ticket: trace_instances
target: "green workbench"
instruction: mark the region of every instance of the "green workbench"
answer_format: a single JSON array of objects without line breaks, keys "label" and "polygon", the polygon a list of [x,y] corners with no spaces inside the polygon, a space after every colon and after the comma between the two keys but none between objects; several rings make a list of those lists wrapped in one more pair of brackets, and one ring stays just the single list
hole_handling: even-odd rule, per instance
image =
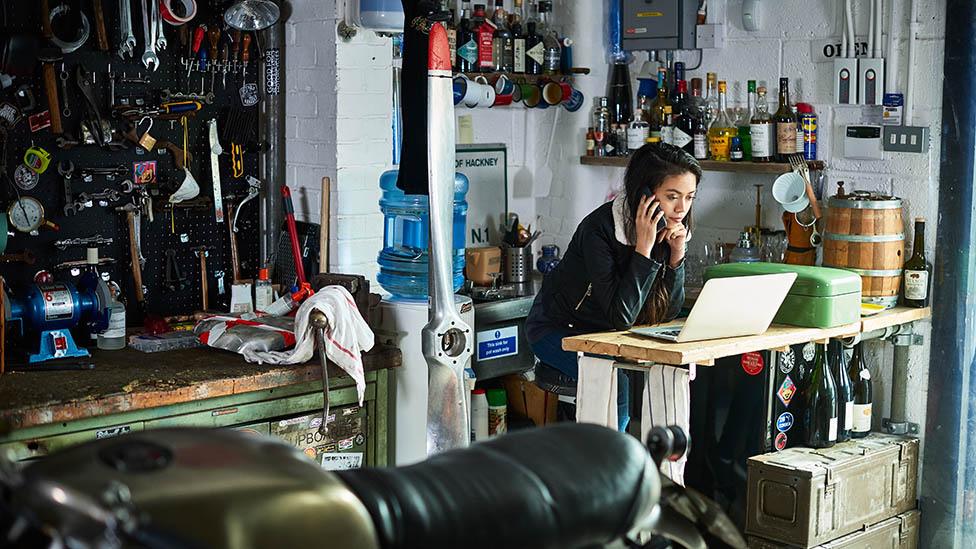
[{"label": "green workbench", "polygon": [[[355,382],[336,367],[330,366],[330,406],[344,422],[335,437],[351,434],[349,440],[329,440],[311,436],[322,409],[321,366],[316,362],[294,365],[249,364],[236,354],[209,348],[202,348],[146,354],[135,350],[93,351],[94,370],[72,371],[10,372],[0,376],[0,451],[11,452],[16,460],[36,459],[73,444],[125,433],[165,427],[226,427],[279,436],[301,447],[310,456],[346,451],[364,453],[363,465],[386,465],[392,462],[393,370],[401,365],[401,353],[396,347],[378,345],[363,355],[367,383],[363,408],[358,408]],[[295,431],[304,428],[308,437]],[[350,434],[348,429],[361,430]]]}]

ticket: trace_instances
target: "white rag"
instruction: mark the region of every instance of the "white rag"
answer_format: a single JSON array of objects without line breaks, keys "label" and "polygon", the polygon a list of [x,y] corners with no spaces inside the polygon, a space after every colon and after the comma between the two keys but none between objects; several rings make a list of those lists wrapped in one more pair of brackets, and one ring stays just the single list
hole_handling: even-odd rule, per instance
[{"label": "white rag", "polygon": [[[690,431],[690,382],[688,370],[662,364],[650,364],[646,366],[641,419],[641,440],[645,442],[652,427],[673,425],[681,427],[687,435]],[[617,410],[617,363],[610,359],[582,355],[578,358],[577,413],[577,422],[594,423],[616,429],[618,425]],[[684,470],[687,459],[684,455],[679,461],[662,463],[661,472],[677,484],[684,485]]]},{"label": "white rag", "polygon": [[[667,365],[651,364],[645,375],[641,421],[641,440],[645,442],[652,427],[674,425],[683,429],[686,435],[690,437],[690,380],[688,370]],[[664,461],[661,466],[661,472],[677,484],[684,486],[684,471],[687,460],[687,456],[682,456],[678,461]]]},{"label": "white rag", "polygon": [[315,339],[314,330],[309,324],[309,315],[314,310],[319,310],[324,314],[328,322],[325,345],[327,358],[349,374],[356,383],[359,400],[359,405],[363,404],[366,383],[361,353],[370,350],[374,344],[374,334],[360,313],[350,293],[342,286],[332,285],[321,289],[302,303],[295,315],[295,334],[296,342],[293,349],[286,351],[244,351],[244,356],[249,362],[280,364],[293,364],[308,362],[315,354]]}]

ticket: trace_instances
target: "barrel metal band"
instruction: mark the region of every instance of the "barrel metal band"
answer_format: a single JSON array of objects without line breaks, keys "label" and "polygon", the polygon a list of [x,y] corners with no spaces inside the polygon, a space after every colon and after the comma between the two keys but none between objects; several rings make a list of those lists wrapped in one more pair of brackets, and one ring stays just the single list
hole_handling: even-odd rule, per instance
[{"label": "barrel metal band", "polygon": [[824,235],[825,240],[833,240],[853,242],[873,243],[874,242],[885,242],[904,241],[904,233],[888,235],[854,235],[831,233],[829,232]]},{"label": "barrel metal band", "polygon": [[840,198],[832,198],[828,200],[828,208],[851,209],[865,209],[874,210],[901,209],[902,205],[901,199],[887,200],[852,200]]}]

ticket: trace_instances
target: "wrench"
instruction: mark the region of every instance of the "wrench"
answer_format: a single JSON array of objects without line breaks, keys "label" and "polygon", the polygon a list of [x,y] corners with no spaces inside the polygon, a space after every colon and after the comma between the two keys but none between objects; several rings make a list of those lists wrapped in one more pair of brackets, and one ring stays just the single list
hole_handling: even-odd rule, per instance
[{"label": "wrench", "polygon": [[135,187],[134,183],[130,180],[127,179],[120,184],[121,192],[126,194],[130,194],[134,191]]},{"label": "wrench", "polygon": [[153,48],[155,40],[156,24],[154,19],[150,25],[150,14],[147,0],[141,0],[143,27],[145,42],[145,50],[142,56],[142,63],[147,69],[152,68],[153,72],[159,68],[159,60]]},{"label": "wrench", "polygon": [[69,75],[65,67],[64,63],[62,63],[59,75],[61,92],[63,100],[62,101],[62,116],[66,118],[71,116],[71,110],[69,104],[68,90],[67,86]]},{"label": "wrench", "polygon": [[178,92],[174,93],[167,89],[163,89],[160,93],[160,99],[163,103],[167,102],[171,99],[176,100],[191,100],[202,101],[208,104],[212,104],[215,99],[215,94],[211,92],[204,94],[188,93]]},{"label": "wrench", "polygon": [[122,41],[119,48],[119,56],[124,59],[125,56],[132,57],[134,53],[137,42],[133,32],[131,12],[131,0],[119,0],[120,23],[121,27]]},{"label": "wrench", "polygon": [[65,196],[65,201],[64,210],[65,215],[72,215],[76,214],[78,210],[76,206],[72,190],[71,181],[75,167],[72,161],[68,160],[61,160],[58,165],[58,173],[62,176]]},{"label": "wrench", "polygon": [[166,49],[168,45],[167,39],[165,37],[163,20],[159,11],[159,0],[153,0],[152,9],[152,15],[156,23],[154,39],[155,48],[158,52]]}]

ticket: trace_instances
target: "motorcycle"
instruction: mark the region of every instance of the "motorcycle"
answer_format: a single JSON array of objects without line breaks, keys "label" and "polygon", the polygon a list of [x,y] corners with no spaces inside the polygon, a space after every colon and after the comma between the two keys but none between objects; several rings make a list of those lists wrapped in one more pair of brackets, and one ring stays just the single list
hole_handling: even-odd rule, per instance
[{"label": "motorcycle", "polygon": [[80,444],[23,466],[0,457],[0,545],[14,547],[115,548],[119,547],[188,548],[338,547],[355,549],[531,547],[535,548],[664,547],[663,539],[687,548],[747,547],[733,524],[713,502],[670,481],[657,472],[664,459],[677,459],[686,451],[687,439],[678,427],[653,429],[646,447],[633,437],[597,425],[565,423],[515,432],[464,448],[440,453],[419,464],[397,468],[370,468],[332,472],[322,469],[295,448],[277,439],[228,430],[182,428],[146,431]]}]

